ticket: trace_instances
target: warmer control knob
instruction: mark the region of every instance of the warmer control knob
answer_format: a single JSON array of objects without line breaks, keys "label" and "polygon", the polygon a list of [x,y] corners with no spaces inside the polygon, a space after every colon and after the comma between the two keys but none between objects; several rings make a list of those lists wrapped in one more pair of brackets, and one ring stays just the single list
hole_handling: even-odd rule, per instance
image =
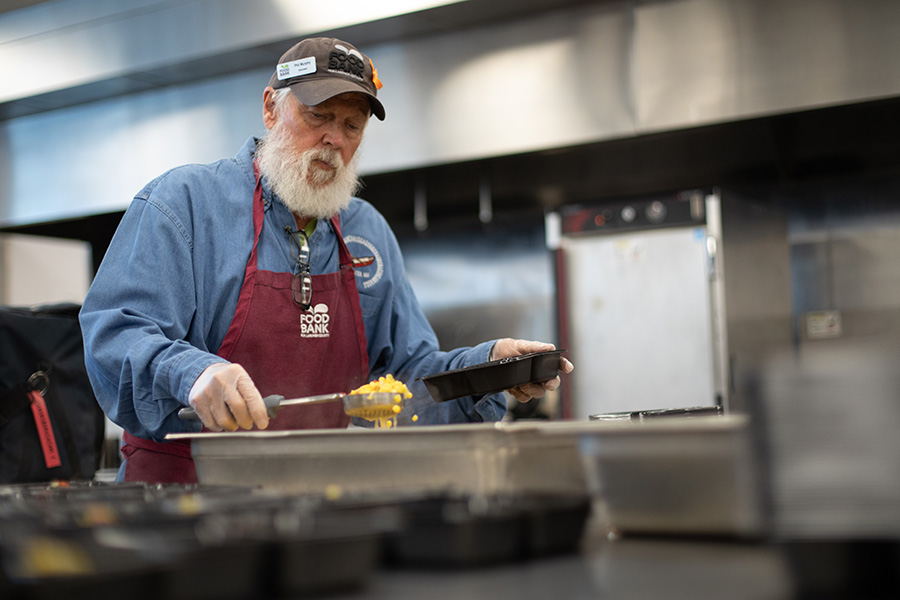
[{"label": "warmer control knob", "polygon": [[623,222],[628,223],[632,223],[635,219],[637,215],[637,211],[634,207],[629,205],[624,207],[621,211],[620,216]]},{"label": "warmer control knob", "polygon": [[665,218],[667,213],[667,209],[664,203],[659,201],[654,201],[649,204],[645,210],[645,214],[648,220],[652,223],[661,223]]}]

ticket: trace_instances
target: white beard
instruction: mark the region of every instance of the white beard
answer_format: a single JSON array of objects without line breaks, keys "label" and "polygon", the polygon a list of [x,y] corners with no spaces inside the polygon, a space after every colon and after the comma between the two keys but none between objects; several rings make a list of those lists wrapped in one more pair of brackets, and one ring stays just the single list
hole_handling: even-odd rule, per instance
[{"label": "white beard", "polygon": [[[301,217],[328,219],[347,207],[360,186],[356,171],[357,155],[345,166],[338,150],[331,148],[317,148],[297,152],[287,131],[279,122],[257,146],[256,155],[261,176],[265,178],[277,196],[292,212]],[[311,166],[312,160],[321,160],[329,164],[334,170],[328,171]]]}]

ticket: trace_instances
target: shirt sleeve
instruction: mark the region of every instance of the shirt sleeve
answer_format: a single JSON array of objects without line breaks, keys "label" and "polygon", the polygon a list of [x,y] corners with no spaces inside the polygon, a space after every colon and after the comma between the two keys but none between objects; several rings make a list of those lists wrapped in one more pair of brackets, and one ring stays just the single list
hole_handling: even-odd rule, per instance
[{"label": "shirt sleeve", "polygon": [[223,360],[184,341],[196,310],[195,280],[192,267],[192,239],[188,228],[167,206],[153,201],[152,196],[138,196],[128,209],[108,249],[83,305],[80,316],[85,346],[85,363],[98,401],[111,420],[133,435],[161,441],[168,432],[199,431],[199,424],[178,419],[176,411],[185,405],[190,387],[205,367]]},{"label": "shirt sleeve", "polygon": [[360,289],[360,298],[366,327],[371,375],[372,379],[390,373],[406,383],[413,395],[398,417],[398,424],[405,425],[412,424],[413,414],[417,417],[415,424],[420,425],[494,421],[500,420],[506,413],[506,399],[503,393],[483,396],[470,396],[444,402],[435,402],[419,378],[431,374],[487,362],[494,341],[486,341],[475,346],[445,351],[440,351],[438,340],[419,304],[405,271],[402,254],[395,237],[381,215],[373,210],[374,216],[367,216],[370,227],[373,222],[378,230],[370,232],[373,237],[379,240],[379,250],[383,262],[384,274],[378,284],[369,289]]}]

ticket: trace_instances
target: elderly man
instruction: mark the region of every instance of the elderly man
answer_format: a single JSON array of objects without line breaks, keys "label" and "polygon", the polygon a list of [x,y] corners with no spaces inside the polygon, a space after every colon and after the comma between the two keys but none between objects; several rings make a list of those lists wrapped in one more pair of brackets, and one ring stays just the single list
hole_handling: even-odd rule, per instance
[{"label": "elderly man", "polygon": [[[409,383],[414,396],[398,419],[404,425],[416,414],[420,424],[499,420],[507,408],[502,394],[434,403],[416,377],[551,348],[550,344],[506,338],[444,353],[420,308],[405,274],[400,249],[388,224],[372,205],[353,196],[359,184],[354,170],[356,153],[371,115],[383,121],[386,111],[376,96],[381,84],[372,61],[350,44],[330,37],[303,40],[284,53],[263,93],[262,117],[268,132],[264,139],[250,138],[233,159],[175,168],[152,181],[133,199],[106,254],[81,311],[87,367],[97,398],[110,419],[124,428],[122,480],[160,482],[196,482],[189,444],[163,441],[167,433],[199,430],[199,424],[178,419],[178,409],[192,405],[207,430],[324,428],[345,427],[350,423],[339,402],[284,409],[270,423],[262,396],[275,393],[290,397],[346,391],[386,373]],[[559,378],[540,384],[526,384],[510,392],[523,401],[559,386]],[[560,368],[567,373],[573,366],[563,359]]]}]

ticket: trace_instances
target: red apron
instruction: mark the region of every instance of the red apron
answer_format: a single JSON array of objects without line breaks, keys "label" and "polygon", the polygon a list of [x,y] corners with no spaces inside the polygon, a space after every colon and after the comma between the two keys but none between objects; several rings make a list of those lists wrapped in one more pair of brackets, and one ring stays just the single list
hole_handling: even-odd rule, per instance
[{"label": "red apron", "polygon": [[[257,247],[264,220],[262,189],[258,174],[253,204],[254,244],[247,264],[236,310],[217,355],[244,367],[262,395],[279,394],[288,398],[337,392],[347,392],[365,382],[368,376],[368,359],[364,326],[351,255],[342,237],[338,216],[331,218],[338,239],[340,268],[337,272],[312,276],[312,306],[306,311],[292,300],[292,274],[257,270]],[[124,480],[157,483],[196,483],[197,479],[189,442],[179,441],[161,443],[137,437],[124,432],[122,452],[126,458]],[[339,401],[321,404],[283,408],[269,423],[269,430],[345,428],[350,422]]]}]

